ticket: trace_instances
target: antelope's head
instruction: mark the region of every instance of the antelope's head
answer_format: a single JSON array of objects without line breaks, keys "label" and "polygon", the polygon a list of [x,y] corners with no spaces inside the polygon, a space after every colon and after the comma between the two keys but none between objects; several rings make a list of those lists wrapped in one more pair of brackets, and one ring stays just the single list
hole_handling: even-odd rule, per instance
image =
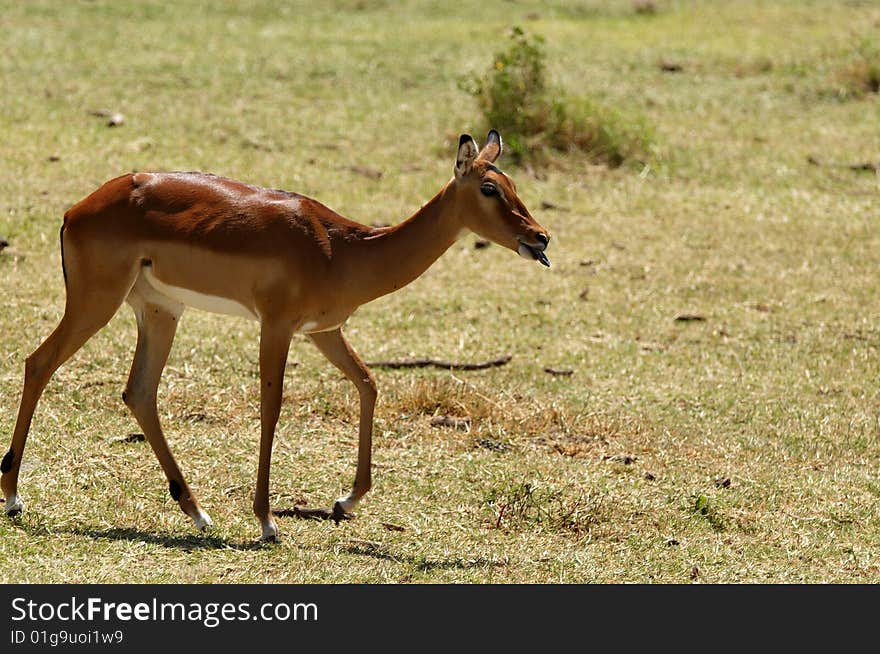
[{"label": "antelope's head", "polygon": [[481,236],[510,249],[527,259],[536,260],[549,267],[550,263],[545,253],[551,237],[546,229],[537,223],[517,195],[513,181],[493,164],[502,153],[501,137],[497,131],[491,129],[483,149],[479,150],[471,135],[463,134],[460,139],[455,168],[455,180],[456,192],[464,196],[462,219],[465,226]]}]

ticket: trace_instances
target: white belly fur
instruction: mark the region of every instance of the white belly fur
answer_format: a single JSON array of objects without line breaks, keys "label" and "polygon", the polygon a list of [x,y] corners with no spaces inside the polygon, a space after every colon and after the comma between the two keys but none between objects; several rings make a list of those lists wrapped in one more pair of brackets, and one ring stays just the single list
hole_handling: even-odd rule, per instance
[{"label": "white belly fur", "polygon": [[243,305],[227,298],[203,294],[192,290],[163,283],[155,277],[149,267],[144,267],[141,272],[145,278],[158,292],[171,298],[187,306],[215,313],[244,317],[255,320],[259,320],[258,316],[252,311]]}]

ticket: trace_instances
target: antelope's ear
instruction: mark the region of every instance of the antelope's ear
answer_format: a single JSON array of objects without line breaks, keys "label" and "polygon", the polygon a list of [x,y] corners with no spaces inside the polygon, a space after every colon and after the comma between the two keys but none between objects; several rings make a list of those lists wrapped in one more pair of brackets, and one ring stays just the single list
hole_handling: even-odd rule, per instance
[{"label": "antelope's ear", "polygon": [[471,171],[478,154],[477,146],[473,138],[468,134],[461,134],[459,145],[456,161],[455,170],[456,179],[468,175]]},{"label": "antelope's ear", "polygon": [[496,130],[493,129],[489,131],[485,145],[478,155],[479,159],[494,163],[502,153],[502,141],[500,135]]}]

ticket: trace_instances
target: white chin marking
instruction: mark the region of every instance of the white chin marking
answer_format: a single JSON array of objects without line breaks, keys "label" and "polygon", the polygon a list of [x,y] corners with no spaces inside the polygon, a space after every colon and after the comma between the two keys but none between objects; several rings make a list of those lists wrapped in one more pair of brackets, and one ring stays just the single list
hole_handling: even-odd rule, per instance
[{"label": "white chin marking", "polygon": [[15,494],[6,499],[5,509],[6,515],[14,515],[21,512],[24,507],[23,503],[20,497],[16,494]]},{"label": "white chin marking", "polygon": [[194,523],[196,527],[199,531],[204,531],[208,529],[213,526],[213,522],[208,514],[200,510],[195,517],[192,517]]},{"label": "white chin marking", "polygon": [[262,523],[262,540],[267,541],[275,541],[277,538],[277,527],[271,519]]},{"label": "white chin marking", "polygon": [[531,260],[536,260],[531,250],[521,243],[518,248],[518,254],[522,257]]}]

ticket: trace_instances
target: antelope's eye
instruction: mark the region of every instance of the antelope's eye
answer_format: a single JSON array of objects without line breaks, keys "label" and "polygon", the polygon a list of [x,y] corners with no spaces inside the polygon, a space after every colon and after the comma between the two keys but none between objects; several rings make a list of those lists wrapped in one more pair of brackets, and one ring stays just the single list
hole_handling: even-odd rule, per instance
[{"label": "antelope's eye", "polygon": [[483,195],[488,197],[498,195],[498,189],[494,185],[490,184],[484,184],[480,186],[480,190]]}]

